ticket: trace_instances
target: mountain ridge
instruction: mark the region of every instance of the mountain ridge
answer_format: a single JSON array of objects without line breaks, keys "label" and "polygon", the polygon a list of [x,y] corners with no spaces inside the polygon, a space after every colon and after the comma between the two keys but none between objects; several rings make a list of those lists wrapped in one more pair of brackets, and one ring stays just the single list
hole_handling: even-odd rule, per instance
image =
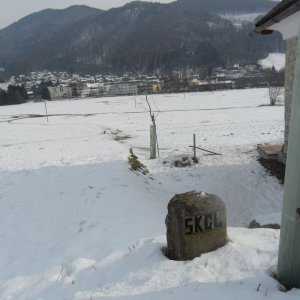
[{"label": "mountain ridge", "polygon": [[[248,33],[253,25],[249,22],[241,28],[236,28],[230,21],[220,17],[221,13],[264,12],[274,6],[276,2],[264,0],[227,0],[227,7],[222,0],[179,0],[166,4],[135,1],[118,8],[113,8],[106,11],[84,6],[72,6],[63,10],[47,9],[27,16],[0,31],[0,65],[7,69],[11,73],[18,73],[44,69],[83,72],[121,72],[125,71],[150,72],[159,69],[164,72],[175,68],[187,66],[209,66],[228,63],[251,63],[268,53],[283,49],[283,44],[279,37],[275,35],[267,38],[249,38]],[[232,43],[237,47],[232,49]]]}]

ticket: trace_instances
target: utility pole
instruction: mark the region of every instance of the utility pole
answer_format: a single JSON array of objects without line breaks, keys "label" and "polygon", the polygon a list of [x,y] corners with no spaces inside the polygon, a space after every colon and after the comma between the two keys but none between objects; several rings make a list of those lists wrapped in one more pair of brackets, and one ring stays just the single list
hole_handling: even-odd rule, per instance
[{"label": "utility pole", "polygon": [[296,64],[293,91],[292,109],[287,160],[284,193],[284,198],[282,215],[280,240],[278,264],[278,278],[280,282],[288,288],[300,288],[300,140],[299,136],[300,132],[300,32],[299,32],[297,53],[296,58]]}]

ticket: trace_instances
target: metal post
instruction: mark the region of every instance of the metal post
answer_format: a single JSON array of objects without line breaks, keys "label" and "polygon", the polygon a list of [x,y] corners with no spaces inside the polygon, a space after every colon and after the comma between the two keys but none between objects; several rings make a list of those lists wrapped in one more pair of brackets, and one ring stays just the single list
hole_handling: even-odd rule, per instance
[{"label": "metal post", "polygon": [[278,280],[288,288],[300,288],[300,140],[299,136],[300,132],[300,35],[298,38],[298,44],[293,92],[292,108],[290,128],[285,182],[283,207],[282,216],[279,252],[278,265]]},{"label": "metal post", "polygon": [[150,159],[156,159],[156,141],[157,143],[156,134],[156,126],[154,125],[150,125]]},{"label": "metal post", "polygon": [[49,122],[47,109],[46,100],[44,100],[45,109],[47,121],[47,124]]},{"label": "metal post", "polygon": [[196,159],[196,136],[197,135],[193,134],[193,144],[194,156],[193,157],[195,161]]}]

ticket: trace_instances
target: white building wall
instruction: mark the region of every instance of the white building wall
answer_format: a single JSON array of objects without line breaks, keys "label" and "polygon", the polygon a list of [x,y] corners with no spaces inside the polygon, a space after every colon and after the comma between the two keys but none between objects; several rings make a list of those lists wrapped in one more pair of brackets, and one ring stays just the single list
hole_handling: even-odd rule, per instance
[{"label": "white building wall", "polygon": [[269,29],[277,31],[282,34],[283,38],[286,42],[286,54],[285,77],[285,142],[282,161],[285,161],[287,153],[290,122],[292,104],[293,92],[293,88],[295,72],[295,68],[297,52],[297,48],[300,29],[300,10],[292,15],[271,26]]},{"label": "white building wall", "polygon": [[131,83],[119,83],[117,84],[112,84],[110,88],[109,93],[111,95],[130,95],[137,94],[137,86]]}]

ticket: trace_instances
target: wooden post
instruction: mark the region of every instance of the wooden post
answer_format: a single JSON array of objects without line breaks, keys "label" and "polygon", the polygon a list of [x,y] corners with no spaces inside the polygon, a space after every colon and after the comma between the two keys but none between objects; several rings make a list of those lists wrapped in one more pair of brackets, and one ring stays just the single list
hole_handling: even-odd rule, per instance
[{"label": "wooden post", "polygon": [[150,159],[156,159],[156,141],[157,143],[156,134],[156,126],[154,125],[150,125]]}]

